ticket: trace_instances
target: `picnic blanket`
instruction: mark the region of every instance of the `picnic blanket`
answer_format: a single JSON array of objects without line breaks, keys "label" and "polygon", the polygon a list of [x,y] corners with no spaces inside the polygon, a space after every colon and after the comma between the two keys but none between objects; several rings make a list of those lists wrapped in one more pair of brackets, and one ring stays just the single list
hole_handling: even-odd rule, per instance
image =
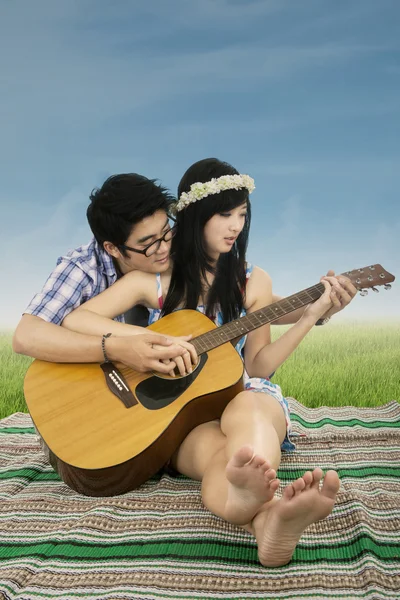
[{"label": "picnic blanket", "polygon": [[330,408],[308,409],[290,398],[297,448],[294,454],[283,456],[279,475],[284,485],[316,466],[337,471],[341,479],[341,488],[334,511],[327,519],[309,527],[303,535],[290,564],[276,569],[259,565],[254,538],[241,528],[226,523],[206,510],[201,503],[199,483],[180,476],[158,475],[135,491],[113,498],[92,498],[79,495],[67,487],[49,465],[42,452],[29,415],[17,413],[0,421],[0,598],[10,600],[91,598],[97,600],[138,599],[144,600],[187,599],[347,598],[400,599],[400,404],[394,401],[378,408]]}]

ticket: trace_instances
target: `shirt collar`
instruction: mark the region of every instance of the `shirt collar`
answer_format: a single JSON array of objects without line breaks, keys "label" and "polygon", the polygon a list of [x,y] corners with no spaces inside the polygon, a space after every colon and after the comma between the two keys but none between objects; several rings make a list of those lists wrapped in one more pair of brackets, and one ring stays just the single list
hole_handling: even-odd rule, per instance
[{"label": "shirt collar", "polygon": [[111,284],[115,282],[117,278],[117,269],[112,257],[98,244],[96,240],[94,242],[96,247],[99,258],[99,265],[103,274],[105,275],[109,283]]}]

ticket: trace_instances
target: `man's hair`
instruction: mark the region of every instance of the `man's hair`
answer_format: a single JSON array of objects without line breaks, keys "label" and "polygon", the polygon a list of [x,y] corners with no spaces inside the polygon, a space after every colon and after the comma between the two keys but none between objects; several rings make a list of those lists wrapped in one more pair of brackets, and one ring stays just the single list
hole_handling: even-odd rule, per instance
[{"label": "man's hair", "polygon": [[152,215],[158,210],[168,211],[171,204],[175,199],[172,193],[160,185],[156,184],[156,180],[152,180],[135,173],[114,175],[108,178],[100,188],[95,188],[90,195],[90,204],[87,210],[87,220],[95,238],[101,247],[106,240],[118,247],[124,244],[129,237],[133,226],[144,218]]}]

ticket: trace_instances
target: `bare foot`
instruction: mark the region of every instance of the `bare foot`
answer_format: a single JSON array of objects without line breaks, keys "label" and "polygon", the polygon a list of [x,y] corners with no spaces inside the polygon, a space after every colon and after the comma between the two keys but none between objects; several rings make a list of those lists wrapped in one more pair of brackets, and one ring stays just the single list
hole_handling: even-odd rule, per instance
[{"label": "bare foot", "polygon": [[254,454],[253,449],[249,446],[243,446],[234,455],[227,464],[226,471],[226,476],[229,482],[227,501],[225,507],[225,513],[224,518],[229,521],[242,526],[252,520],[261,506],[272,499],[279,485],[279,481],[276,477],[276,472],[266,460],[260,456]]},{"label": "bare foot", "polygon": [[260,562],[265,566],[280,566],[288,563],[303,532],[310,524],[318,521],[329,515],[332,511],[340,483],[338,475],[335,471],[328,471],[325,476],[321,491],[319,485],[323,474],[322,469],[318,468],[311,472],[307,472],[301,477],[285,488],[282,498],[273,500],[268,508],[257,515],[253,521],[252,526],[255,533],[258,545],[258,551]]}]

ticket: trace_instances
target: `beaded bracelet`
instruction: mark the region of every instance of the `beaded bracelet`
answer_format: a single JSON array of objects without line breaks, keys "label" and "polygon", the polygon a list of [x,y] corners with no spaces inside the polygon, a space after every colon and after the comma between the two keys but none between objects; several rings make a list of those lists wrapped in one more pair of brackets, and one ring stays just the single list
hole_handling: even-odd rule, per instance
[{"label": "beaded bracelet", "polygon": [[102,337],[102,349],[105,362],[111,362],[108,357],[106,353],[105,346],[105,340],[111,336],[113,334],[109,333],[108,334],[104,334]]}]

